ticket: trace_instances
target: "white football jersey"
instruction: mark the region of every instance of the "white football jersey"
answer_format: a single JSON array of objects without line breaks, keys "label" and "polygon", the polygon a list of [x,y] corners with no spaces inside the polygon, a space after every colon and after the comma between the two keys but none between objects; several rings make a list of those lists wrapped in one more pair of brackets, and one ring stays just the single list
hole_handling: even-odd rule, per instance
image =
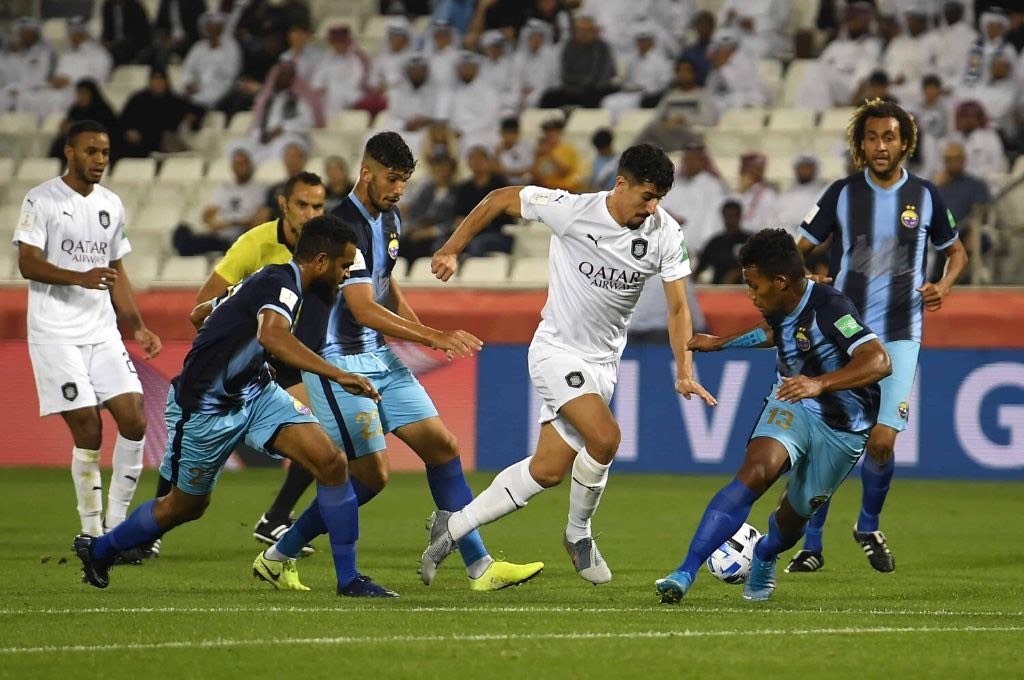
[{"label": "white football jersey", "polygon": [[[97,267],[106,267],[131,251],[125,232],[123,205],[118,195],[97,184],[88,196],[80,195],[58,177],[32,188],[26,195],[12,241],[15,245],[22,243],[40,248],[48,262],[62,269],[84,272]],[[92,344],[120,338],[109,290],[88,289],[78,286],[54,285],[29,281],[28,341],[39,344]]]},{"label": "white football jersey", "polygon": [[690,275],[691,269],[682,229],[661,206],[636,230],[621,226],[611,217],[606,204],[607,192],[578,195],[529,185],[520,192],[522,217],[545,223],[553,232],[549,255],[549,293],[534,340],[556,346],[596,363],[618,361],[626,342],[626,330],[646,280],[657,273],[666,283]]}]

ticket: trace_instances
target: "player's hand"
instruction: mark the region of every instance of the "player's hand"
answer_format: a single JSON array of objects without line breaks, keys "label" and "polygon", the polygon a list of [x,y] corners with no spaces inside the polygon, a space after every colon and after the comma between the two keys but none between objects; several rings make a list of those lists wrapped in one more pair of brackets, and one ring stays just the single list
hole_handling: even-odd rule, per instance
[{"label": "player's hand", "polygon": [[370,381],[362,375],[341,371],[333,380],[347,392],[357,396],[364,396],[370,398],[375,402],[380,402],[380,395]]},{"label": "player's hand", "polygon": [[805,277],[806,279],[818,284],[830,284],[833,282],[833,278],[825,275],[815,274],[807,274]]},{"label": "player's hand", "polygon": [[707,334],[694,334],[687,343],[686,350],[693,352],[712,352],[721,350],[722,341],[720,337]]},{"label": "player's hand", "polygon": [[458,268],[458,259],[456,255],[445,253],[439,251],[433,255],[431,262],[431,272],[440,280],[446,282],[450,280],[455,274]]},{"label": "player's hand", "polygon": [[709,406],[715,406],[718,402],[705,388],[692,377],[678,378],[675,385],[676,391],[688,400],[693,396],[699,397]]},{"label": "player's hand", "polygon": [[438,337],[433,342],[432,347],[445,352],[449,359],[456,358],[468,358],[482,349],[483,343],[479,338],[463,330],[455,330],[453,331],[441,331]]},{"label": "player's hand", "polygon": [[159,337],[147,328],[144,327],[134,332],[134,339],[141,345],[145,359],[150,359],[156,357],[162,350],[162,343]]},{"label": "player's hand", "polygon": [[943,299],[949,292],[947,288],[931,283],[927,283],[917,289],[922,295],[925,309],[930,312],[938,311],[941,308]]},{"label": "player's hand", "polygon": [[79,277],[78,285],[84,288],[100,290],[107,290],[113,287],[118,275],[117,270],[109,267],[97,267],[85,272],[81,273]]},{"label": "player's hand", "polygon": [[823,393],[823,389],[822,385],[818,380],[803,375],[799,375],[794,377],[782,377],[782,385],[776,393],[776,398],[781,401],[785,401],[791,403],[796,403],[803,399],[816,397]]}]

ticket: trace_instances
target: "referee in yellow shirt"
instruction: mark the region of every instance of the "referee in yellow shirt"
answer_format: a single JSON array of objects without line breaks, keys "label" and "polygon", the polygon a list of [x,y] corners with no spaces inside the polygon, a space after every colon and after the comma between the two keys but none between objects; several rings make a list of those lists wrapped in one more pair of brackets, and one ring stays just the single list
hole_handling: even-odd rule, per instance
[{"label": "referee in yellow shirt", "polygon": [[[291,258],[303,225],[312,218],[325,213],[326,189],[320,177],[312,172],[299,172],[287,181],[278,202],[283,217],[254,227],[239,237],[231,246],[199,291],[196,299],[199,304],[222,295],[232,286],[267,265],[287,263]],[[254,529],[254,537],[273,546],[291,524],[291,511],[314,477],[300,465],[291,464],[277,497]],[[279,371],[278,382],[294,397],[305,404],[310,403],[298,372],[286,370],[275,364],[274,368]],[[156,498],[170,493],[171,482],[161,477],[158,481]],[[159,557],[161,545],[159,538],[145,551],[147,557]],[[315,549],[307,545],[302,554],[311,554]]]}]

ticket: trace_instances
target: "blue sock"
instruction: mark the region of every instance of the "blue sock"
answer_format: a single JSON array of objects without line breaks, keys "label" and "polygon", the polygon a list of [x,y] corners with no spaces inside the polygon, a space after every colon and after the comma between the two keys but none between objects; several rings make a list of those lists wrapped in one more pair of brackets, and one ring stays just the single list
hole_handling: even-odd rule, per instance
[{"label": "blue sock", "polygon": [[[473,500],[473,494],[465,479],[460,458],[456,457],[444,464],[426,467],[427,481],[436,506],[440,510],[459,511]],[[458,542],[460,553],[465,565],[468,566],[489,554],[478,531],[474,530]]]},{"label": "blue sock", "polygon": [[823,550],[823,538],[822,540],[823,529],[830,505],[831,497],[825,503],[816,510],[809,520],[806,530],[806,535],[804,543],[804,549],[809,551],[821,553]]},{"label": "blue sock", "polygon": [[347,481],[344,485],[328,487],[317,483],[317,499],[322,520],[327,529],[336,571],[338,588],[345,588],[358,574],[356,567],[356,544],[359,532],[358,521],[358,503],[352,485]]},{"label": "blue sock", "polygon": [[890,457],[884,465],[879,465],[871,456],[866,456],[862,466],[862,482],[863,488],[862,505],[857,524],[858,531],[867,532],[877,531],[879,527],[879,517],[889,490],[895,467],[894,457]]},{"label": "blue sock", "polygon": [[355,477],[350,475],[350,480],[360,507],[368,502],[378,495],[379,491],[368,487]]},{"label": "blue sock", "polygon": [[759,560],[766,561],[772,559],[783,552],[795,546],[802,536],[806,522],[799,531],[793,534],[783,534],[776,522],[776,516],[774,512],[769,516],[768,532],[755,546],[754,554]]},{"label": "blue sock", "polygon": [[111,531],[95,540],[93,550],[94,557],[102,560],[111,558],[117,554],[131,548],[151,541],[162,536],[164,532],[159,526],[154,516],[153,508],[157,499],[151,499],[134,510],[129,517]]},{"label": "blue sock", "polygon": [[282,553],[293,560],[300,555],[302,547],[320,535],[327,533],[327,527],[321,515],[318,499],[314,498],[311,503],[279,540],[276,547]]},{"label": "blue sock", "polygon": [[687,572],[694,580],[700,567],[710,555],[739,529],[746,519],[758,495],[735,478],[731,482],[720,490],[709,503],[688,548],[687,556],[678,569]]}]

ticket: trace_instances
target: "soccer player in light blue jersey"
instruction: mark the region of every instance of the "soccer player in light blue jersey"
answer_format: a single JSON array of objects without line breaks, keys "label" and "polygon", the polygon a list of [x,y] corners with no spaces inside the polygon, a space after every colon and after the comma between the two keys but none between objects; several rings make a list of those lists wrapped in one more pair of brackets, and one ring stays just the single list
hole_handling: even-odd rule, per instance
[{"label": "soccer player in light blue jersey", "polygon": [[[847,134],[852,160],[862,171],[833,183],[810,210],[800,228],[799,248],[805,255],[831,239],[830,275],[837,288],[850,298],[868,326],[874,329],[892,359],[893,374],[881,382],[881,402],[876,426],[872,429],[862,470],[862,507],[852,534],[878,572],[893,572],[896,563],[884,534],[879,529],[879,517],[891,484],[895,464],[893,456],[897,435],[906,428],[921,339],[923,311],[937,311],[966,266],[967,256],[957,232],[955,221],[934,184],[905,170],[902,162],[913,153],[919,136],[913,118],[895,103],[875,100],[866,103],[853,114]],[[816,571],[824,565],[822,532],[828,509],[827,502],[812,517],[803,549],[795,555],[786,570],[790,572]],[[927,242],[947,254],[947,267],[941,280],[934,284],[925,281]]]},{"label": "soccer player in light blue jersey", "polygon": [[[315,298],[332,299],[356,258],[355,235],[337,218],[322,215],[306,223],[290,263],[267,266],[235,287],[224,297],[199,305],[190,317],[200,329],[179,375],[172,382],[165,412],[169,435],[160,474],[173,484],[169,494],[144,503],[111,532],[97,538],[83,534],[75,537],[73,549],[82,562],[85,579],[97,588],[106,588],[115,554],[154,540],[175,527],[202,517],[227,458],[240,441],[273,457],[287,457],[311,470],[316,477],[320,514],[330,536],[340,594],[350,594],[353,587],[362,596],[385,590],[356,571],[354,546],[358,537],[358,504],[349,478],[346,458],[321,427],[309,409],[273,381],[266,361],[270,353],[285,364],[314,373],[355,394],[379,400],[379,394],[366,378],[331,365],[299,342],[291,333],[305,303]],[[292,568],[285,576],[297,579]]]},{"label": "soccer player in light blue jersey", "polygon": [[775,588],[775,565],[778,555],[798,543],[813,512],[831,497],[861,456],[878,412],[879,398],[878,381],[891,374],[891,364],[883,345],[846,296],[831,287],[805,279],[803,261],[794,241],[784,229],[759,231],[740,249],[739,258],[751,301],[764,316],[764,322],[752,331],[728,337],[696,335],[687,346],[693,351],[713,351],[730,347],[776,347],[778,380],[766,400],[764,410],[747,446],[745,459],[735,478],[711,499],[690,544],[686,557],[676,570],[655,584],[662,603],[677,604],[690,589],[702,563],[744,524],[754,503],[784,472],[791,471],[788,489],[768,521],[767,531],[755,546],[752,566],[743,591],[744,600],[768,600]]}]

